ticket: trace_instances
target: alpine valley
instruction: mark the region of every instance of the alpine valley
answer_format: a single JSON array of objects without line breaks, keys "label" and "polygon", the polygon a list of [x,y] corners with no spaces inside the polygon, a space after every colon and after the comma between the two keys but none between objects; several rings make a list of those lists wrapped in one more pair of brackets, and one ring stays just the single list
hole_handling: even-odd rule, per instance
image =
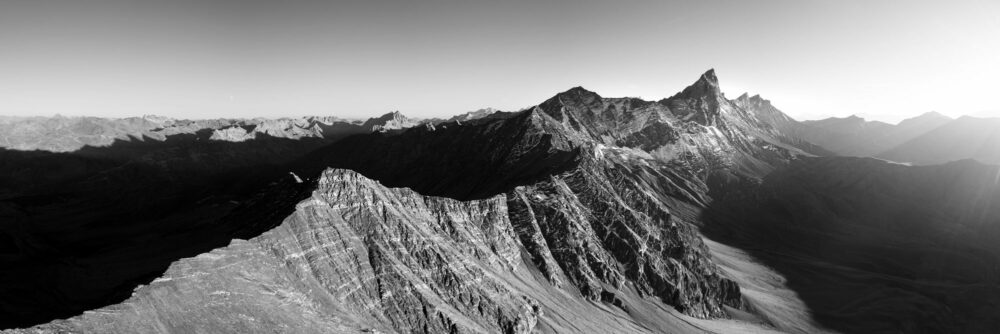
[{"label": "alpine valley", "polygon": [[894,125],[853,117],[799,122],[759,96],[724,97],[713,69],[679,92],[660,101],[605,97],[577,86],[521,111],[478,110],[447,119],[411,119],[397,112],[366,120],[319,118],[181,120],[153,116],[119,119],[83,117],[0,118],[0,269],[0,329],[12,333],[995,333],[1000,332],[1000,142],[1000,119],[952,118],[930,112]]}]

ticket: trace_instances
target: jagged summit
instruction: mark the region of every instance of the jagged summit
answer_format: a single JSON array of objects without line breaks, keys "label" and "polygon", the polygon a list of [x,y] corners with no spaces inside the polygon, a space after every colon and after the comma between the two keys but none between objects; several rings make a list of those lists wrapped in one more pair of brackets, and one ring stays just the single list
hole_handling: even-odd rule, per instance
[{"label": "jagged summit", "polygon": [[374,132],[393,130],[397,130],[416,126],[418,122],[407,117],[398,111],[393,111],[376,118],[372,118],[366,121],[362,126],[365,129]]},{"label": "jagged summit", "polygon": [[570,104],[581,104],[592,103],[603,98],[595,92],[586,89],[581,86],[577,86],[565,91],[557,94],[552,98],[542,104],[550,102],[549,101]]},{"label": "jagged summit", "polygon": [[723,96],[719,86],[719,82],[714,69],[709,69],[708,71],[701,75],[697,81],[679,93],[667,99],[669,100],[681,98],[696,98],[706,96]]},{"label": "jagged summit", "polygon": [[711,68],[705,72],[702,76],[701,79],[706,81],[712,83],[718,84],[718,81],[714,68]]},{"label": "jagged summit", "polygon": [[720,89],[718,79],[713,68],[700,76],[698,80],[680,92],[668,98],[661,100],[660,103],[668,106],[674,114],[682,115],[685,120],[690,120],[703,125],[714,125],[718,123],[718,119],[725,107],[729,107],[730,101],[726,100]]},{"label": "jagged summit", "polygon": [[[598,108],[603,104],[603,98],[596,93],[585,89],[579,85],[566,91],[557,94],[551,98],[538,105],[543,112],[558,120],[564,120],[565,116],[564,111],[571,110],[590,110]],[[571,115],[569,119],[574,119],[570,122],[578,122],[579,115]]]},{"label": "jagged summit", "polygon": [[756,103],[763,103],[770,104],[770,100],[765,99],[758,94],[750,96],[748,92],[745,92],[732,101],[747,103],[745,102]]},{"label": "jagged summit", "polygon": [[473,111],[467,112],[463,114],[457,115],[445,120],[446,122],[457,121],[466,121],[483,118],[494,114],[501,111],[495,108],[487,107],[489,108],[484,108]]}]

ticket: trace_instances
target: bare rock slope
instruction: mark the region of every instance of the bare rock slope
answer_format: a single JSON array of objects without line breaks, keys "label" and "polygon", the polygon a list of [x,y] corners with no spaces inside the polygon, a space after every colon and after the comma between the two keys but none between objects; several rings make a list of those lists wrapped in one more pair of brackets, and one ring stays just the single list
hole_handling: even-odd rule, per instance
[{"label": "bare rock slope", "polygon": [[31,329],[45,331],[122,331],[137,325],[149,332],[277,331],[282,332],[530,332],[738,332],[770,330],[759,309],[768,306],[746,298],[737,283],[712,260],[715,256],[697,231],[701,211],[712,203],[710,184],[732,179],[753,180],[806,154],[798,143],[780,139],[772,118],[723,96],[713,70],[681,93],[661,101],[602,97],[578,86],[519,113],[496,113],[483,118],[433,124],[345,138],[284,166],[297,176],[286,175],[218,218],[224,236],[239,238],[226,247],[174,263],[162,276],[137,289],[127,301]]}]

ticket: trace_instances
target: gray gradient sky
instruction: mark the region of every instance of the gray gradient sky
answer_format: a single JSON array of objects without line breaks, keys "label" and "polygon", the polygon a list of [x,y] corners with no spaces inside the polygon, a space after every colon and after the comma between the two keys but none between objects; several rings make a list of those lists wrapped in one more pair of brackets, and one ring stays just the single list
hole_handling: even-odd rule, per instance
[{"label": "gray gradient sky", "polygon": [[796,119],[854,115],[893,122],[931,110],[953,115],[1000,116],[1000,1],[699,1],[681,2],[659,1],[274,1],[252,0],[91,1],[3,0],[0,4],[0,115],[87,115],[115,117],[152,114],[191,118],[320,115],[365,117],[395,110],[417,117],[445,116],[485,107],[515,110],[536,104],[558,92],[579,85],[609,97],[628,95],[657,100],[681,90],[709,68],[716,68],[724,91],[732,98],[745,91],[764,96]]}]

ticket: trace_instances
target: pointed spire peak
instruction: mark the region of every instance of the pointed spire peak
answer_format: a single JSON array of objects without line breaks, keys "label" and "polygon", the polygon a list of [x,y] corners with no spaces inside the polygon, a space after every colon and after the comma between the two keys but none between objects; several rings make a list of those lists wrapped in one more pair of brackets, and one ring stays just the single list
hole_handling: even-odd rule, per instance
[{"label": "pointed spire peak", "polygon": [[679,93],[669,99],[686,98],[698,98],[708,96],[714,96],[723,97],[722,93],[719,87],[718,81],[714,69],[710,69],[702,75],[696,82],[689,86]]},{"label": "pointed spire peak", "polygon": [[743,92],[738,98],[737,96],[737,100],[748,100],[749,98],[749,96],[747,92]]},{"label": "pointed spire peak", "polygon": [[378,117],[368,118],[362,126],[373,131],[381,131],[386,130],[407,128],[416,124],[416,121],[410,119],[397,110],[392,112],[387,113]]},{"label": "pointed spire peak", "polygon": [[703,74],[699,80],[700,81],[705,81],[711,83],[715,85],[718,85],[718,79],[715,72],[714,68],[711,68]]}]

